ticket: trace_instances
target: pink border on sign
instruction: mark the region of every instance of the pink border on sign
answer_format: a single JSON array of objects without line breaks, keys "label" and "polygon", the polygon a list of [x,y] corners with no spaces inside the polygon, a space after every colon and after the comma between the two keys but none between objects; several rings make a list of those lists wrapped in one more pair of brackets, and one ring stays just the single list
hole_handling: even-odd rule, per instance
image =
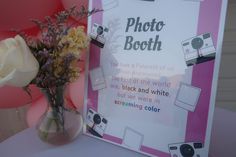
[{"label": "pink border on sign", "polygon": [[[213,75],[214,67],[214,60],[208,62],[196,65],[193,68],[192,81],[192,85],[201,88],[201,93],[195,112],[189,112],[188,115],[185,140],[187,142],[199,141],[204,143],[205,139],[207,126],[209,109],[210,103],[211,91]],[[215,47],[217,45],[218,33],[220,24],[220,20],[222,0],[210,0],[206,0],[202,2],[201,3],[199,15],[198,27],[197,34],[210,33],[211,33]]]},{"label": "pink border on sign", "polygon": [[170,157],[170,154],[163,152],[160,151],[152,148],[148,147],[142,145],[140,149],[140,151],[150,154],[155,155],[161,157]]},{"label": "pink border on sign", "polygon": [[[91,51],[89,58],[89,71],[100,66],[100,48],[94,45],[95,44],[90,44],[90,53]],[[92,81],[88,80],[88,95],[89,101],[88,99],[87,107],[90,108],[95,109],[93,110],[97,111],[98,105],[98,91],[93,91],[92,88],[91,82]],[[102,12],[99,12],[91,16],[92,20],[91,23],[92,23],[91,27],[92,27],[94,22],[95,23],[101,24],[103,19],[102,16],[103,16]],[[101,9],[102,9],[102,4],[101,0],[93,0],[92,4],[92,8]]]},{"label": "pink border on sign", "polygon": [[[213,74],[214,66],[214,61],[204,63],[193,66],[192,85],[201,88],[202,90],[197,107],[196,106],[195,112],[189,112],[187,121],[185,141],[190,142],[195,141],[204,142],[205,140],[208,116],[210,101],[211,90]],[[199,14],[199,17],[197,34],[201,34],[209,32],[213,38],[214,45],[217,45],[217,41],[220,19],[220,15],[222,0],[215,0],[214,3],[216,5],[211,5],[213,0],[206,0],[201,2]],[[89,63],[89,71],[100,66],[100,48],[91,43],[90,48],[90,52]],[[89,101],[87,105],[88,108],[93,108],[96,112],[98,108],[98,91],[92,91],[91,81],[89,79],[88,84],[88,97]],[[150,154],[162,157],[170,157],[170,154],[151,148],[141,145],[140,151]],[[103,139],[113,142],[117,144],[122,144],[122,139],[104,133]],[[95,23],[101,24],[103,20],[103,13],[99,12],[92,16],[92,24]],[[93,8],[102,9],[102,0],[93,0],[92,3]]]},{"label": "pink border on sign", "polygon": [[121,138],[117,138],[117,137],[106,134],[104,134],[103,137],[103,139],[111,141],[117,144],[122,144],[122,140],[123,141]]}]

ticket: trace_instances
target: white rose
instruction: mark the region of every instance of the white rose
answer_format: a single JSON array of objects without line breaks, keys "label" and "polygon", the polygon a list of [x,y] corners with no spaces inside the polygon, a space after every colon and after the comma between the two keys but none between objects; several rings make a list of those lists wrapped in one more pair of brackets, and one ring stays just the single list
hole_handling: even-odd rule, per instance
[{"label": "white rose", "polygon": [[9,38],[4,40],[0,42],[0,87],[4,85],[8,85],[20,87],[23,87],[29,84],[36,76],[38,72],[39,67],[39,63],[38,62],[31,52],[29,48],[23,38],[18,35],[14,38]]}]

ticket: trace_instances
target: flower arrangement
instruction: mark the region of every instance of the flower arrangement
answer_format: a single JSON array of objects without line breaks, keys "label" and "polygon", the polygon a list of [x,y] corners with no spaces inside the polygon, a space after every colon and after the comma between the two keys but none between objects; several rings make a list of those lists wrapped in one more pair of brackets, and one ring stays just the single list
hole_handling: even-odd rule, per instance
[{"label": "flower arrangement", "polygon": [[[65,135],[69,135],[65,128],[67,119],[65,117],[67,109],[64,105],[63,91],[65,84],[74,81],[79,77],[80,71],[78,64],[81,60],[81,52],[85,51],[89,44],[89,39],[85,32],[84,27],[75,25],[78,23],[69,23],[70,18],[73,17],[80,19],[85,18],[95,13],[101,11],[96,9],[89,11],[83,7],[79,10],[73,7],[57,13],[53,16],[48,16],[42,21],[34,19],[32,21],[39,27],[40,35],[36,38],[28,35],[20,31],[15,31],[19,34],[14,38],[9,38],[0,42],[0,86],[5,85],[10,85],[19,87],[23,87],[30,95],[28,88],[28,84],[34,84],[40,88],[48,100],[50,108],[49,112],[46,115],[47,119],[42,119],[38,130],[41,138],[47,141],[50,136],[50,132],[53,132],[53,136],[56,132],[62,133],[64,139]],[[74,133],[69,138],[74,137]],[[51,128],[53,128],[55,132],[52,131]]]},{"label": "flower arrangement", "polygon": [[20,31],[15,31],[19,34],[14,38],[6,39],[0,42],[0,55],[1,59],[0,76],[0,86],[7,84],[10,85],[20,87],[24,87],[30,84],[34,84],[41,88],[47,88],[55,86],[59,86],[77,79],[80,71],[77,65],[78,61],[80,61],[80,53],[88,47],[89,39],[85,33],[83,26],[73,27],[77,23],[68,24],[69,18],[74,17],[77,19],[81,19],[99,11],[95,9],[88,11],[83,7],[78,11],[75,6],[71,8],[57,13],[51,17],[47,16],[44,21],[34,19],[32,20],[39,28],[41,32],[39,38],[32,37]]}]

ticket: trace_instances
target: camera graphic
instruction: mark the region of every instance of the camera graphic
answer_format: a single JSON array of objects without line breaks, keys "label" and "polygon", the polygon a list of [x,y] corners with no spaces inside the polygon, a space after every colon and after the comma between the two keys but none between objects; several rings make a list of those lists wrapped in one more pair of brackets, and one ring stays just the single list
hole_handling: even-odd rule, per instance
[{"label": "camera graphic", "polygon": [[107,120],[100,114],[99,114],[95,111],[91,109],[89,109],[87,115],[87,119],[86,123],[87,123],[88,130],[91,134],[96,136],[102,138],[106,128],[107,124]]},{"label": "camera graphic", "polygon": [[98,24],[94,23],[92,29],[91,33],[90,34],[91,40],[92,38],[91,42],[101,48],[103,48],[105,44],[106,39],[106,35],[107,35],[109,30],[108,28]]},{"label": "camera graphic", "polygon": [[191,143],[186,143],[170,144],[169,146],[169,150],[171,154],[171,157],[206,157],[204,156],[203,155],[203,145],[202,143],[194,142],[189,142]]},{"label": "camera graphic", "polygon": [[216,50],[214,46],[212,38],[210,33],[206,33],[186,40],[182,42],[182,46],[184,53],[185,59],[187,66],[191,66],[192,65],[201,63],[209,61],[215,59],[215,56]]}]

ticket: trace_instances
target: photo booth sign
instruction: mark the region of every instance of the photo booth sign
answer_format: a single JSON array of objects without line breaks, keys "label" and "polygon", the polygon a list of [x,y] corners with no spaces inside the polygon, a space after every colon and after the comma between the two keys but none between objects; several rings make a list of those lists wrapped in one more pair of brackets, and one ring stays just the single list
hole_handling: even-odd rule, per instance
[{"label": "photo booth sign", "polygon": [[88,57],[86,91],[84,114],[85,120],[84,133],[102,140],[148,155],[162,157],[208,157],[208,152],[216,93],[217,81],[220,61],[227,1],[225,0],[123,0],[89,0],[89,10],[94,8],[104,10],[89,17],[88,26],[88,32],[91,38],[90,52]]}]

